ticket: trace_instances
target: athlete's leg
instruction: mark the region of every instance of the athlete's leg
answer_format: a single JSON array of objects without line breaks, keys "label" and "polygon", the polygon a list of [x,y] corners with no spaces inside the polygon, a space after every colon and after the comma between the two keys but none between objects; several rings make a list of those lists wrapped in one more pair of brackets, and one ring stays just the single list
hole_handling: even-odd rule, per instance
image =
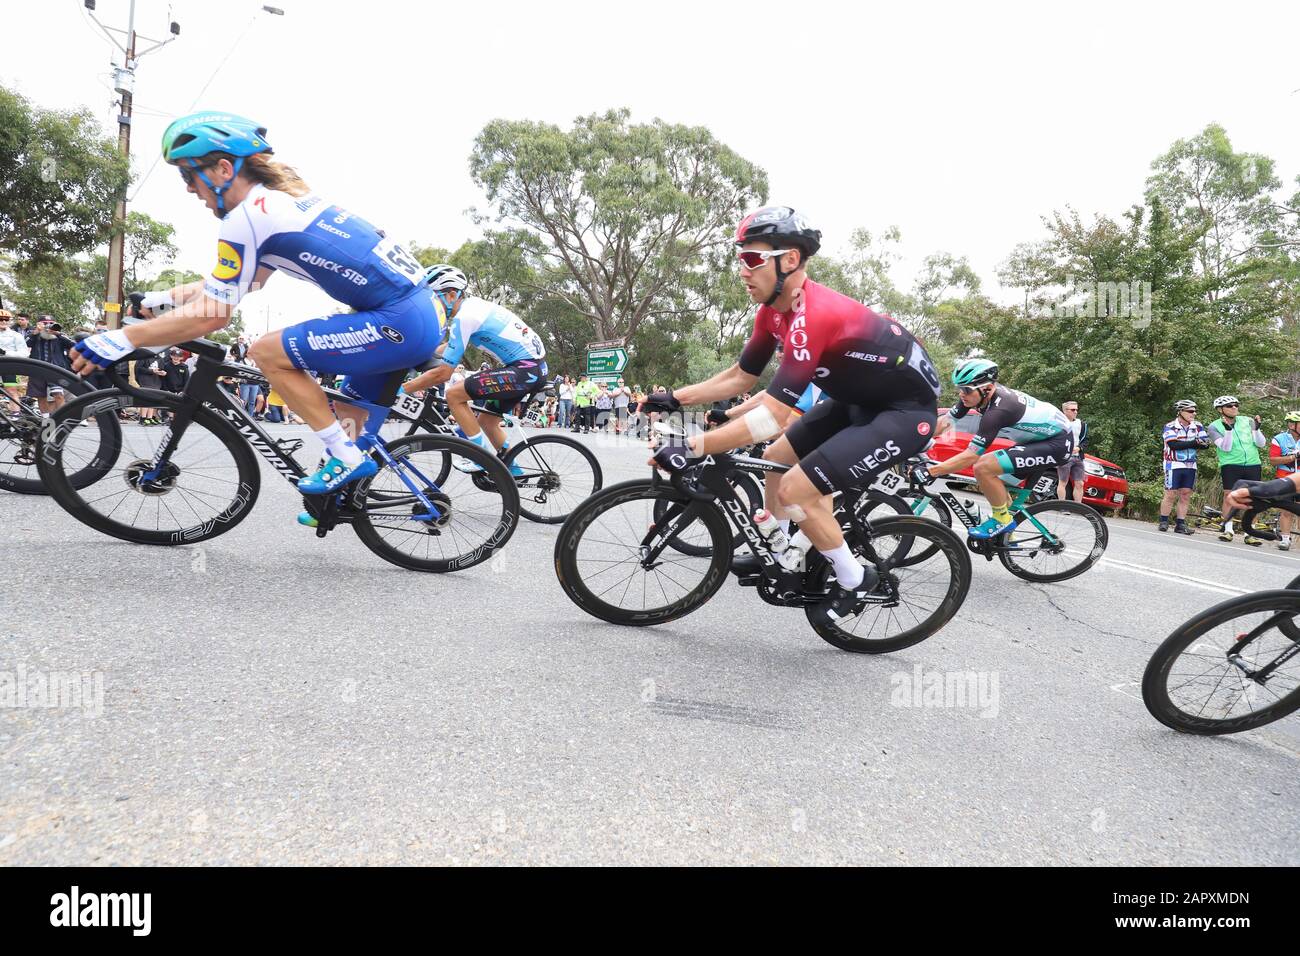
[{"label": "athlete's leg", "polygon": [[472,439],[481,430],[477,416],[469,406],[469,398],[465,386],[465,379],[453,385],[449,385],[446,390],[445,396],[449,409],[457,423],[466,436]]},{"label": "athlete's leg", "polygon": [[1007,487],[1000,477],[1004,472],[1002,463],[994,453],[986,453],[976,460],[973,471],[978,487],[995,510],[1007,508],[1010,499]]},{"label": "athlete's leg", "polygon": [[287,404],[314,430],[319,431],[337,422],[328,400],[320,386],[310,373],[295,366],[279,335],[264,335],[253,344],[249,351],[250,357]]},{"label": "athlete's leg", "polygon": [[[785,508],[781,503],[779,497],[779,488],[785,475],[779,472],[772,472],[765,475],[764,488],[764,508],[781,520],[789,519]],[[762,456],[764,460],[783,464],[792,465],[797,461],[798,457],[788,439],[784,435],[766,448]]]}]

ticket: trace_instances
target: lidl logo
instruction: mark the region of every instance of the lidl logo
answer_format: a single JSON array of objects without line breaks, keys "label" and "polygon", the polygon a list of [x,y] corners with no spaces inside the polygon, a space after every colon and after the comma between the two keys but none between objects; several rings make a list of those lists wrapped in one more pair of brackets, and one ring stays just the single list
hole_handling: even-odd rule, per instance
[{"label": "lidl logo", "polygon": [[238,277],[242,270],[242,264],[243,244],[219,241],[217,252],[217,263],[213,271],[213,277],[221,281],[229,281]]}]

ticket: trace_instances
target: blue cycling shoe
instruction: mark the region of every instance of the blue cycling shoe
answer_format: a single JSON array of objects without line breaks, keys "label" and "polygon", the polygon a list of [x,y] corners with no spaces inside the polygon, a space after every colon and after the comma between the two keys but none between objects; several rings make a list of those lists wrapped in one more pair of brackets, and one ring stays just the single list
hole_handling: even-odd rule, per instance
[{"label": "blue cycling shoe", "polygon": [[514,477],[523,477],[526,473],[517,464],[511,463],[509,467],[510,474]]},{"label": "blue cycling shoe", "polygon": [[298,490],[304,494],[313,495],[327,494],[337,490],[346,484],[372,476],[378,471],[378,465],[371,458],[366,458],[360,463],[350,468],[337,458],[331,457],[318,472],[311,476],[300,480],[297,484]]},{"label": "blue cycling shoe", "polygon": [[319,523],[318,519],[308,512],[304,511],[299,513],[297,517],[298,524],[310,528],[317,528]]},{"label": "blue cycling shoe", "polygon": [[994,517],[990,517],[978,526],[968,529],[968,536],[977,539],[991,539],[1013,528],[1014,521],[1009,521],[1005,523],[1000,522]]}]

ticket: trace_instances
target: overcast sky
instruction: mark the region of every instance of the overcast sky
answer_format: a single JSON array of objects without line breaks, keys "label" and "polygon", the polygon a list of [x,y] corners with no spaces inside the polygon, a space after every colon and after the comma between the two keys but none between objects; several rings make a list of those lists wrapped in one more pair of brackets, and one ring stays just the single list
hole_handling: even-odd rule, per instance
[{"label": "overcast sky", "polygon": [[[478,233],[465,210],[485,202],[467,173],[474,135],[493,117],[528,118],[568,125],[575,116],[626,105],[635,119],[700,124],[770,174],[772,200],[806,210],[836,253],[854,227],[900,226],[909,263],[938,249],[968,256],[996,298],[1016,300],[998,290],[994,269],[1018,241],[1043,237],[1040,217],[1064,206],[1117,215],[1139,198],[1151,160],[1175,141],[1218,121],[1238,148],[1272,156],[1289,187],[1300,166],[1300,59],[1296,55],[1299,3],[927,3],[849,6],[840,1],[668,0],[635,4],[487,0],[455,5],[375,0],[277,0],[286,16],[258,13],[258,3],[137,0],[136,30],[165,37],[169,12],[181,25],[181,38],[140,61],[132,153],[139,176],[151,169],[168,119],[195,109],[228,110],[265,123],[278,157],[297,167],[314,189],[399,237],[453,248]],[[6,35],[0,80],[46,108],[90,107],[112,131],[111,48],[75,0],[2,0]],[[213,259],[217,222],[161,163],[137,189],[132,207],[176,225],[181,253],[176,264],[207,274]],[[328,298],[289,277],[277,276],[243,306],[255,333],[330,311]],[[129,0],[98,0],[100,20],[125,26]]]}]

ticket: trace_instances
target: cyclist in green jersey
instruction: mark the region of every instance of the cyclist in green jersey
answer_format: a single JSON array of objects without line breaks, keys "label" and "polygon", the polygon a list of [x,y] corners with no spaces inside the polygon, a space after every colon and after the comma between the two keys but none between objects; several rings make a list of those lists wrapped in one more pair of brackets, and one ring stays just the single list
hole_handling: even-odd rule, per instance
[{"label": "cyclist in green jersey", "polygon": [[[1239,416],[1239,401],[1233,396],[1224,395],[1214,400],[1214,408],[1222,417],[1208,426],[1207,432],[1215,448],[1221,470],[1222,486],[1225,492],[1233,489],[1238,481],[1260,481],[1262,477],[1262,465],[1259,449],[1265,447],[1266,439],[1260,427],[1260,417]],[[1224,506],[1220,540],[1232,542],[1234,508]],[[1244,543],[1254,546],[1262,545],[1261,539],[1247,536]]]},{"label": "cyclist in green jersey", "polygon": [[[945,461],[914,469],[912,478],[923,485],[938,477],[958,472],[973,464],[977,485],[993,507],[991,518],[967,532],[970,537],[984,539],[1003,533],[1011,525],[1010,498],[1004,476],[1022,479],[1049,466],[1056,467],[1069,460],[1072,444],[1069,420],[1057,407],[997,383],[998,365],[982,358],[959,362],[951,378],[959,390],[959,402],[937,422],[936,437],[952,427],[952,422],[973,413],[980,415],[978,430],[965,450]],[[997,437],[1010,438],[1016,445],[990,453],[987,446]]]}]

